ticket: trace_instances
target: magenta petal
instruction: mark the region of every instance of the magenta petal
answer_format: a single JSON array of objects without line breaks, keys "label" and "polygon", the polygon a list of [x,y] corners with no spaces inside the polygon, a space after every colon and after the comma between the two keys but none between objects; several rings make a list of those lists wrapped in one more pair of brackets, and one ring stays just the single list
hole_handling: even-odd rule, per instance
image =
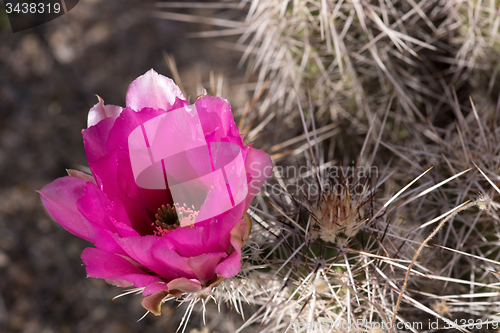
[{"label": "magenta petal", "polygon": [[77,202],[83,194],[87,183],[81,179],[67,176],[57,179],[43,188],[39,191],[43,205],[49,213],[64,229],[77,236],[86,240],[91,241],[86,222],[77,209]]},{"label": "magenta petal", "polygon": [[175,102],[175,98],[184,99],[181,91],[174,81],[166,77],[159,74],[152,69],[143,75],[134,80],[129,86],[126,97],[126,106],[138,111],[144,108],[148,108],[169,110]]},{"label": "magenta petal", "polygon": [[229,237],[230,229],[225,227],[222,223],[212,224],[213,225],[199,226],[196,225],[192,228],[179,228],[168,233],[161,238],[161,243],[174,248],[176,252],[185,257],[194,257],[204,253],[221,252],[227,251],[230,247]]},{"label": "magenta petal", "polygon": [[108,152],[116,148],[120,148],[128,152],[128,139],[133,130],[140,126],[145,122],[166,113],[165,109],[157,109],[147,108],[141,109],[137,112],[130,108],[126,108],[115,121],[113,127],[110,131],[106,142],[104,144]]},{"label": "magenta petal", "polygon": [[[150,199],[149,207],[154,206],[157,202],[162,200],[161,193],[164,199],[163,203],[166,202],[166,192],[160,193],[160,197],[143,196],[142,201],[134,199],[128,196],[127,189],[122,190],[122,185],[131,182],[130,187],[134,187],[132,171],[124,167],[119,169],[118,154],[124,155],[122,151],[115,149],[106,156],[94,162],[89,164],[97,182],[103,191],[111,201],[118,201],[122,204],[126,211],[132,226],[139,234],[146,234],[151,233],[151,220],[147,210],[143,203]],[[120,159],[126,159],[124,156]],[[125,219],[123,222],[127,222]]]},{"label": "magenta petal", "polygon": [[155,259],[153,255],[153,250],[157,245],[160,239],[160,237],[149,235],[150,236],[120,238],[116,237],[117,241],[123,249],[130,257],[150,270],[156,273],[166,280],[171,280],[179,277],[177,272],[172,267],[168,266],[162,261]]},{"label": "magenta petal", "polygon": [[115,201],[112,201],[110,206],[109,209],[111,215],[117,223],[118,222],[119,222],[129,226],[131,226],[130,219],[125,208],[121,202],[117,200],[113,200]]},{"label": "magenta petal", "polygon": [[175,99],[175,101],[170,110],[168,110],[166,111],[175,110],[181,108],[183,108],[190,105],[189,104],[186,100],[178,98],[177,96]]},{"label": "magenta petal", "polygon": [[130,109],[125,109],[117,119],[109,135],[107,146],[108,155],[98,160],[89,163],[90,168],[104,191],[113,202],[116,199],[122,202],[126,209],[133,227],[141,234],[146,234],[151,232],[150,221],[161,205],[172,204],[172,200],[168,191],[164,190],[151,190],[142,188],[137,185],[133,174],[128,147],[128,137],[130,133],[144,122],[165,113],[163,110],[144,109],[138,113]]},{"label": "magenta petal", "polygon": [[232,142],[238,144],[241,148],[243,145],[238,128],[235,123],[234,118],[231,112],[230,104],[225,99],[211,96],[203,96],[198,99],[195,104],[205,136],[208,142]]},{"label": "magenta petal", "polygon": [[111,205],[109,209],[111,222],[112,222],[118,233],[121,237],[125,237],[140,236],[140,235],[137,231],[133,229],[128,215],[122,203],[116,200],[111,203]]},{"label": "magenta petal", "polygon": [[243,215],[244,201],[230,210],[216,217],[197,223],[192,227],[179,228],[169,232],[161,238],[161,242],[181,255],[185,257],[194,257],[205,253],[226,252],[230,251],[231,247],[230,238],[230,234],[236,224],[242,219]]},{"label": "magenta petal", "polygon": [[137,287],[148,285],[156,281],[161,281],[159,278],[146,273],[141,270],[128,260],[115,254],[111,254],[95,248],[86,248],[82,253],[82,259],[86,266],[87,273],[89,277],[109,279],[116,279],[128,281]]},{"label": "magenta petal", "polygon": [[147,296],[156,293],[160,291],[168,291],[168,287],[167,283],[161,282],[157,282],[147,285],[143,291],[142,295],[145,296]]},{"label": "magenta petal", "polygon": [[188,264],[188,259],[181,256],[176,252],[164,247],[158,247],[152,250],[152,257],[156,263],[156,266],[162,266],[162,268],[156,267],[163,272],[168,271],[169,275],[173,274],[178,275],[175,277],[185,277],[191,279],[197,278],[195,274]]},{"label": "magenta petal", "polygon": [[245,169],[248,175],[252,178],[248,185],[248,194],[245,200],[245,212],[250,205],[253,199],[258,193],[260,189],[271,174],[273,167],[271,159],[266,153],[260,150],[249,147],[251,148],[248,151],[246,160],[245,165]]},{"label": "magenta petal", "polygon": [[122,237],[133,237],[140,236],[140,234],[127,224],[112,219],[112,222],[117,230],[118,234]]},{"label": "magenta petal", "polygon": [[102,120],[108,117],[112,117],[114,118],[118,117],[123,108],[119,106],[111,105],[105,105],[103,99],[98,96],[98,103],[93,106],[90,110],[88,116],[88,127],[94,126]]},{"label": "magenta petal", "polygon": [[240,272],[241,268],[241,246],[235,248],[235,250],[223,261],[216,267],[215,272],[225,278],[231,278],[235,276]]},{"label": "magenta petal", "polygon": [[[165,189],[146,189],[138,186],[135,180],[131,167],[129,154],[119,149],[117,156],[117,172],[119,176],[117,179],[119,189],[123,196],[130,198],[133,204],[149,214],[148,222],[151,223],[151,219],[157,213],[159,208],[163,205],[169,204],[173,204],[170,192]],[[131,218],[132,223],[137,222],[137,221]],[[128,211],[128,204],[124,206]]]},{"label": "magenta petal", "polygon": [[231,233],[231,245],[233,246],[233,250],[231,254],[216,267],[215,272],[223,277],[227,278],[231,278],[235,276],[240,272],[241,268],[241,249],[244,244],[243,237],[244,239],[245,233],[246,223],[242,219],[234,228]]},{"label": "magenta petal", "polygon": [[101,158],[107,154],[106,143],[108,139],[110,131],[115,123],[115,118],[109,117],[101,121],[96,125],[82,131],[82,135],[84,139],[84,145],[86,154],[89,164]]},{"label": "magenta petal", "polygon": [[187,262],[192,271],[194,272],[198,280],[203,284],[212,279],[215,275],[215,269],[222,259],[227,257],[227,253],[223,252],[217,253],[211,253],[203,254],[199,256],[195,257],[187,258]]},{"label": "magenta petal", "polygon": [[161,246],[159,242],[157,246],[153,251],[153,257],[158,263],[163,265],[167,269],[178,274],[179,277],[184,277],[190,279],[198,279],[203,284],[215,276],[215,268],[223,258],[227,257],[227,252],[208,253],[193,257],[188,258],[180,256],[178,253]]},{"label": "magenta petal", "polygon": [[99,249],[108,253],[112,253],[126,256],[127,254],[116,241],[115,234],[107,230],[97,226],[93,226],[95,227],[90,229],[89,233],[95,246]]},{"label": "magenta petal", "polygon": [[93,183],[87,182],[83,194],[76,204],[78,210],[85,219],[88,226],[88,234],[97,248],[110,253],[125,254],[121,247],[116,242],[113,235],[117,233],[117,229],[113,223],[109,212],[111,204],[101,190]]},{"label": "magenta petal", "polygon": [[85,186],[84,192],[80,199],[77,201],[76,205],[79,211],[87,220],[96,225],[113,232],[118,232],[111,221],[109,215],[109,210],[111,203],[100,189],[93,183],[89,183],[87,182]]}]

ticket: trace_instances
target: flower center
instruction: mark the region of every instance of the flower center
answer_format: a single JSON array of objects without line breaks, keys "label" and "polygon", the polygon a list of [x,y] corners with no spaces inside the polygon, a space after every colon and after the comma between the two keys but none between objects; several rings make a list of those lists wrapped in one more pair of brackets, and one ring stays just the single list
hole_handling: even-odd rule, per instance
[{"label": "flower center", "polygon": [[173,230],[179,227],[180,225],[179,219],[176,210],[175,206],[170,206],[168,203],[166,206],[162,204],[162,207],[158,209],[158,213],[155,215],[156,221],[151,225],[157,229],[153,232],[160,237],[164,235],[169,231]]}]

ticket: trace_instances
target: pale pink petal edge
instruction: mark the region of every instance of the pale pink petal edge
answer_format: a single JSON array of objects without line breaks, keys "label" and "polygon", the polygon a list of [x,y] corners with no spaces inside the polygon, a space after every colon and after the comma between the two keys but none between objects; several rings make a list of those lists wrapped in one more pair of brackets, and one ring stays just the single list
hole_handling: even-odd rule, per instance
[{"label": "pale pink petal edge", "polygon": [[94,126],[102,120],[108,117],[112,117],[117,118],[120,114],[123,109],[122,107],[113,105],[104,105],[104,101],[101,97],[97,96],[99,102],[93,106],[89,111],[87,122],[89,127]]},{"label": "pale pink petal edge", "polygon": [[177,96],[180,99],[185,100],[179,87],[171,79],[159,74],[152,69],[135,79],[129,86],[126,96],[126,106],[138,111],[139,111],[146,107],[156,109],[170,110],[174,104]]}]

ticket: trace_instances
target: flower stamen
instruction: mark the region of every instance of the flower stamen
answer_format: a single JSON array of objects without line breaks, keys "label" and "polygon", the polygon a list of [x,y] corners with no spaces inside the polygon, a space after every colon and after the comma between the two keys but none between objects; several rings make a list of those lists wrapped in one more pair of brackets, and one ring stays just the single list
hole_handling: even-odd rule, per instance
[{"label": "flower stamen", "polygon": [[175,206],[170,206],[169,204],[165,205],[162,205],[162,207],[158,208],[158,212],[155,216],[156,220],[152,226],[156,228],[155,234],[157,234],[161,236],[168,232],[177,228],[180,226],[178,215]]}]

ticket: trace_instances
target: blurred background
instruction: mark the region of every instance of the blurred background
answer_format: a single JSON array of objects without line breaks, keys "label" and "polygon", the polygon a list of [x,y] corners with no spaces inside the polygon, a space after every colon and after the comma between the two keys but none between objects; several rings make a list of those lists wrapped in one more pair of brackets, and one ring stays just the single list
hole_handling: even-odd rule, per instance
[{"label": "blurred background", "polygon": [[[164,58],[163,52],[170,54],[175,60],[187,92],[194,99],[202,90],[202,82],[209,90],[210,72],[216,81],[220,73],[237,84],[242,84],[242,73],[235,68],[241,54],[215,47],[206,39],[187,39],[185,33],[207,29],[203,24],[189,23],[153,18],[144,1],[123,0],[117,1],[81,0],[78,5],[65,15],[43,25],[13,34],[3,7],[0,11],[0,332],[48,333],[53,332],[174,332],[180,319],[169,316],[168,306],[164,306],[164,315],[158,318],[151,315],[136,323],[146,313],[140,304],[141,296],[128,296],[111,301],[124,290],[108,285],[101,280],[87,278],[80,256],[81,251],[90,244],[68,233],[50,218],[42,206],[36,191],[56,178],[66,175],[66,169],[87,165],[81,133],[86,126],[88,110],[97,102],[96,93],[109,104],[125,106],[125,96],[128,84],[151,68],[164,75],[172,77]],[[219,332],[232,332],[231,318],[238,322],[240,316],[223,307],[221,315],[206,319],[211,327],[220,326]],[[201,327],[201,317],[195,314],[188,329]],[[242,96],[231,96],[232,103],[241,104]]]}]

